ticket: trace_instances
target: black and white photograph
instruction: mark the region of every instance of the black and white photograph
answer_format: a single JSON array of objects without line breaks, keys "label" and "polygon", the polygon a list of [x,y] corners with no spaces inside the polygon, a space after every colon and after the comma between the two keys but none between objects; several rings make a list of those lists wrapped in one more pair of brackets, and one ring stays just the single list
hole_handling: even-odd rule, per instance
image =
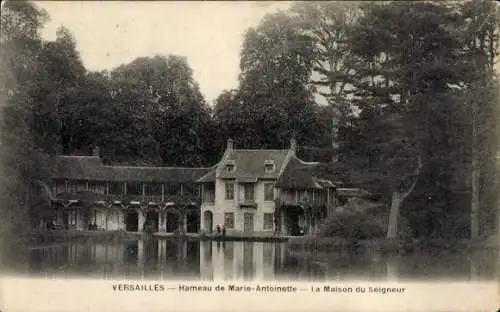
[{"label": "black and white photograph", "polygon": [[[259,282],[254,287],[281,298],[291,291],[316,292],[314,286],[303,288],[293,283],[319,283],[318,293],[357,293],[350,287],[334,286],[353,281],[374,282],[365,293],[410,297],[408,283],[495,283],[500,279],[500,119],[499,49],[500,9],[495,0],[436,1],[9,1],[2,2],[0,63],[0,272],[5,276],[41,280],[79,279],[114,282],[112,289],[146,291],[154,285],[167,293],[211,291],[221,282],[234,292],[247,290],[241,283]],[[10,312],[9,302],[7,292],[0,296],[0,310]],[[385,282],[400,285],[384,288]],[[490,302],[476,308],[491,308]],[[314,293],[307,296],[314,305]]]}]

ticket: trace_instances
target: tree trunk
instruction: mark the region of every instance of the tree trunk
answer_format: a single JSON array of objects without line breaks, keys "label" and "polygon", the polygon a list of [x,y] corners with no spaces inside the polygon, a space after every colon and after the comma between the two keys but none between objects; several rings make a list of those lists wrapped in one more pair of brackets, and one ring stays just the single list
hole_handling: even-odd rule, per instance
[{"label": "tree trunk", "polygon": [[479,182],[480,175],[479,160],[478,138],[477,135],[477,102],[473,99],[471,99],[472,115],[472,156],[471,165],[472,169],[471,178],[471,204],[470,227],[470,238],[474,239],[479,236]]},{"label": "tree trunk", "polygon": [[478,158],[477,154],[474,150],[472,157],[472,174],[471,197],[471,204],[470,237],[474,239],[479,236],[479,188],[480,180],[479,182],[480,172]]},{"label": "tree trunk", "polygon": [[392,198],[387,231],[387,238],[391,239],[399,237],[398,236],[399,213],[401,205],[408,195],[413,191],[417,184],[422,166],[422,162],[420,157],[417,158],[418,166],[415,172],[415,179],[412,184],[407,191],[403,192],[399,191],[392,191]]},{"label": "tree trunk", "polygon": [[403,198],[402,193],[395,191],[392,194],[392,198],[389,218],[387,234],[387,238],[391,239],[399,237],[398,236],[398,223],[400,207],[403,200]]}]

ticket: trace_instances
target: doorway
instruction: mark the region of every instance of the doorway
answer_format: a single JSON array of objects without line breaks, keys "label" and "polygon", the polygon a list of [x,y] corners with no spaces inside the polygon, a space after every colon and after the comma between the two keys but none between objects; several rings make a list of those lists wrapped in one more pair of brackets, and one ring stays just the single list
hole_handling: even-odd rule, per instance
[{"label": "doorway", "polygon": [[179,223],[180,223],[179,213],[175,212],[167,212],[166,215],[166,232],[167,232],[171,233],[176,231],[179,230]]},{"label": "doorway", "polygon": [[199,213],[196,211],[188,211],[186,214],[186,220],[187,224],[186,229],[187,233],[198,233],[199,229]]},{"label": "doorway", "polygon": [[245,212],[244,215],[244,232],[253,232],[254,230],[254,214],[252,213]]},{"label": "doorway", "polygon": [[156,211],[152,210],[147,212],[145,223],[146,221],[145,231],[158,232],[159,230],[159,213]]},{"label": "doorway", "polygon": [[211,211],[205,211],[203,215],[204,221],[204,230],[208,232],[212,232],[213,230],[213,215]]},{"label": "doorway", "polygon": [[301,230],[302,230],[302,226],[304,222],[304,211],[301,207],[297,206],[288,206],[285,215],[285,223],[287,235],[295,236],[299,236],[302,235]]},{"label": "doorway", "polygon": [[125,213],[125,223],[126,231],[131,232],[137,232],[138,230],[138,212],[134,211],[129,211]]}]

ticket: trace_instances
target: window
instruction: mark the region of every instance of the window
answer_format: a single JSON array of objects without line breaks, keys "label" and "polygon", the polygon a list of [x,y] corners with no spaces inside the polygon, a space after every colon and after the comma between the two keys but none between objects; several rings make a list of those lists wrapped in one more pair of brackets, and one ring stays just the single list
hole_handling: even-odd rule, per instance
[{"label": "window", "polygon": [[266,160],[265,163],[265,171],[266,173],[273,172],[275,169],[275,165],[273,160]]},{"label": "window", "polygon": [[211,184],[207,184],[203,186],[203,202],[208,203],[214,203],[215,201],[215,188],[212,182]]},{"label": "window", "polygon": [[267,201],[273,201],[274,199],[274,184],[272,183],[265,183],[264,186],[264,200]]},{"label": "window", "polygon": [[228,229],[233,229],[234,227],[234,213],[230,212],[232,213],[225,213],[224,223],[224,227]]},{"label": "window", "polygon": [[234,171],[235,165],[234,160],[228,160],[226,164],[225,168],[227,172],[232,172]]},{"label": "window", "polygon": [[264,213],[264,230],[272,230],[273,228],[273,213]]},{"label": "window", "polygon": [[232,182],[226,182],[225,185],[225,199],[228,200],[233,200],[234,198],[234,183]]},{"label": "window", "polygon": [[244,184],[244,200],[247,201],[253,201],[254,199],[254,184],[250,183],[246,183],[248,184]]},{"label": "window", "polygon": [[73,226],[77,224],[77,212],[75,211],[70,211],[68,215],[68,223],[69,225],[73,225]]}]

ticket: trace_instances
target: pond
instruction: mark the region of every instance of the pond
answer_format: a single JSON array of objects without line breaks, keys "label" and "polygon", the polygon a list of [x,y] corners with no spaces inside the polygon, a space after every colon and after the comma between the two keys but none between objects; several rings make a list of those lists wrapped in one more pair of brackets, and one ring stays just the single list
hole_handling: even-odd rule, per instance
[{"label": "pond", "polygon": [[340,280],[433,281],[442,280],[473,281],[486,281],[496,279],[498,252],[491,250],[481,250],[469,254],[459,253],[423,254],[425,253],[391,256],[384,256],[373,252],[363,251],[352,253],[331,253],[320,255],[300,256],[289,251],[284,243],[242,242],[225,242],[167,239],[143,239],[120,242],[83,242],[65,243],[43,247],[32,248],[23,256],[23,260],[17,260],[16,274],[51,278],[66,277],[77,277],[169,280],[177,279],[200,280],[311,280],[319,281]]}]

